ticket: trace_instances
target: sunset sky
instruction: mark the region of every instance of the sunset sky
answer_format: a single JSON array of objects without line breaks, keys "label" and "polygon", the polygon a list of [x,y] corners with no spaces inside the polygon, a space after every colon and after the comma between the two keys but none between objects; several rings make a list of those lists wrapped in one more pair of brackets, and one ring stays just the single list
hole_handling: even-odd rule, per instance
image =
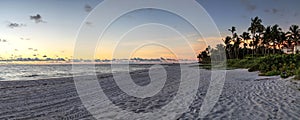
[{"label": "sunset sky", "polygon": [[[7,59],[11,57],[31,57],[35,54],[40,58],[45,55],[52,58],[60,57],[64,58],[73,56],[74,45],[76,41],[76,36],[79,29],[82,24],[92,27],[96,27],[94,22],[84,21],[89,14],[91,9],[101,3],[101,0],[9,0],[1,0],[0,3],[0,49],[0,57]],[[118,41],[119,36],[125,32],[124,30],[134,27],[138,24],[156,22],[173,28],[179,31],[183,34],[190,37],[187,38],[195,52],[198,52],[206,46],[194,29],[194,28],[179,17],[160,10],[144,9],[124,15],[109,28],[104,36],[105,41],[98,48],[96,57],[101,59],[120,58],[126,58],[130,53],[132,57],[152,58],[167,57],[173,58],[176,56],[167,48],[169,47],[176,51],[180,58],[194,59],[190,56],[185,56],[185,52],[191,52],[183,46],[186,46],[181,37],[169,29],[158,24],[149,24],[132,31],[120,41]],[[263,21],[264,25],[269,25],[278,24],[286,31],[291,24],[296,24],[300,25],[300,1],[298,0],[222,0],[197,0],[198,3],[203,6],[214,21],[219,29],[223,38],[230,33],[226,30],[232,26],[237,26],[238,33],[246,30],[250,24],[250,17],[259,16]],[[135,49],[139,44],[157,41],[163,42],[166,47],[157,45],[150,45],[140,48],[133,52],[125,51],[130,48]],[[111,45],[116,42],[121,43],[112,56],[111,52]],[[204,38],[207,40],[222,39],[211,35],[210,38]],[[123,1],[119,1],[116,5],[122,5]]]}]

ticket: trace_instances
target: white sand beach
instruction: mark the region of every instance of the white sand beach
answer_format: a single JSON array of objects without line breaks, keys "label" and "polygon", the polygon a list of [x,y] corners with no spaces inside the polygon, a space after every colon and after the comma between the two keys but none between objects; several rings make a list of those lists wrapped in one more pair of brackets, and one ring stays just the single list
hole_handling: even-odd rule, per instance
[{"label": "white sand beach", "polygon": [[[279,77],[260,77],[257,72],[249,72],[244,69],[237,69],[235,70],[228,70],[223,91],[218,101],[210,113],[204,118],[211,119],[258,119],[300,119],[300,99],[299,82],[291,82],[288,80],[284,80]],[[0,81],[0,119],[95,119],[89,111],[87,111],[78,96],[74,82],[72,78],[53,78],[55,79],[50,79],[26,81]],[[182,114],[176,115],[177,119],[195,119],[199,118],[199,111],[207,90],[210,79],[210,71],[206,70],[200,70],[201,78],[197,94],[197,98],[189,108],[188,112]],[[125,97],[121,100],[114,103],[124,110],[141,110],[135,112],[145,112],[161,105],[165,104],[173,93],[169,91],[169,93],[164,93],[165,96],[157,96],[162,100],[156,101],[149,100],[152,104],[142,104],[148,109],[136,109],[134,102],[131,98]],[[119,110],[100,108],[97,117],[100,119],[121,119]],[[138,84],[142,85],[147,83],[148,76],[148,72],[144,70],[131,72],[131,77],[142,81]],[[113,81],[113,77],[109,74],[108,74],[98,76],[100,82],[102,82],[109,92],[115,92],[115,88],[109,86],[109,81]],[[167,69],[176,71],[178,68],[171,65],[167,67]],[[121,93],[113,97],[117,98],[124,96]],[[176,72],[170,75],[176,77]],[[157,119],[154,115],[151,119]],[[172,87],[173,83],[168,85]],[[125,118],[129,116],[124,114]],[[87,80],[90,77],[86,76]],[[80,77],[84,79],[86,77]]]}]

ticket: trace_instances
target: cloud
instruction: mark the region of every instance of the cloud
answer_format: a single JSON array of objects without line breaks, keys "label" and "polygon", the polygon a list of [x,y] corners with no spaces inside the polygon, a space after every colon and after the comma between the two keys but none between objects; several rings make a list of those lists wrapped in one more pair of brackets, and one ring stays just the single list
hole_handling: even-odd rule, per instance
[{"label": "cloud", "polygon": [[17,28],[27,26],[24,24],[14,23],[10,23],[9,22],[8,27],[13,28]]},{"label": "cloud", "polygon": [[253,5],[249,0],[241,0],[241,2],[245,7],[246,5],[246,9],[250,11],[253,11],[257,9],[257,7],[254,3]]},{"label": "cloud", "polygon": [[249,18],[245,15],[240,16],[245,19],[247,19]]},{"label": "cloud", "polygon": [[273,7],[272,12],[274,14],[276,14],[280,11],[278,9],[274,8]]},{"label": "cloud", "polygon": [[88,12],[92,11],[93,8],[89,5],[87,3],[84,7],[84,9],[87,13]]},{"label": "cloud", "polygon": [[264,12],[268,14],[273,14],[281,16],[284,16],[284,9],[273,8],[271,9],[265,9]]},{"label": "cloud", "polygon": [[0,42],[8,42],[8,41],[4,39],[0,39]]},{"label": "cloud", "polygon": [[266,13],[270,13],[270,10],[269,9],[265,9],[264,12]]},{"label": "cloud", "polygon": [[294,13],[294,17],[296,17],[300,14],[297,12],[296,12]]},{"label": "cloud", "polygon": [[38,15],[30,16],[30,20],[33,20],[37,23],[46,23],[43,19],[42,21],[42,16],[40,14],[36,14]]},{"label": "cloud", "polygon": [[24,38],[22,37],[19,39],[24,40],[30,40],[30,38]]},{"label": "cloud", "polygon": [[207,42],[211,41],[222,40],[224,38],[220,37],[208,37],[206,38],[200,38],[196,41],[201,42]]},{"label": "cloud", "polygon": [[93,23],[88,21],[84,23],[87,24],[85,25],[92,26]]}]

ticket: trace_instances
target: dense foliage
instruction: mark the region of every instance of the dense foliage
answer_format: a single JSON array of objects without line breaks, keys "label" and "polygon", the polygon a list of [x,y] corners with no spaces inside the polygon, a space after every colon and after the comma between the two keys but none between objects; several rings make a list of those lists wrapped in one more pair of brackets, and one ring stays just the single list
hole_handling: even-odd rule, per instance
[{"label": "dense foliage", "polygon": [[295,79],[300,80],[300,67],[297,68],[299,69],[296,69],[295,75]]},{"label": "dense foliage", "polygon": [[210,48],[210,46],[203,51],[198,55],[199,62],[205,64],[209,64],[211,59],[210,56],[213,56],[214,51],[222,51],[226,52],[227,63],[228,67],[237,68],[249,68],[249,71],[260,71],[261,75],[270,76],[275,75],[279,75],[284,78],[295,75],[297,79],[300,79],[300,56],[297,51],[292,50],[292,52],[290,55],[283,53],[283,48],[296,49],[300,41],[300,31],[299,26],[295,25],[291,25],[288,31],[284,32],[277,24],[272,26],[264,26],[261,19],[257,17],[251,19],[250,27],[249,27],[247,32],[244,32],[239,36],[236,29],[234,26],[228,29],[232,36],[227,36],[224,40],[224,47],[220,48],[223,44],[218,46],[217,48]]},{"label": "dense foliage", "polygon": [[273,55],[262,57],[255,58],[241,59],[232,59],[227,61],[227,63],[228,67],[241,68],[250,68],[248,69],[250,72],[255,71],[260,71],[261,73],[260,75],[268,76],[279,75],[284,78],[289,77],[295,75],[299,75],[300,69],[299,71],[300,65],[300,55],[298,54],[293,54],[289,55],[284,54],[280,55]]}]

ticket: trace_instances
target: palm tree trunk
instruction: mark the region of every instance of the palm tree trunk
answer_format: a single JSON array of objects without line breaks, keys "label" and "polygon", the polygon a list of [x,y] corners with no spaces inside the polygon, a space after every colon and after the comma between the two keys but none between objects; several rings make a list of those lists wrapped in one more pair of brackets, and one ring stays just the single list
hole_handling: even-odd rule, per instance
[{"label": "palm tree trunk", "polygon": [[263,49],[263,56],[265,56],[266,50],[264,46]]},{"label": "palm tree trunk", "polygon": [[236,59],[240,58],[239,57],[239,48],[237,46],[236,51]]},{"label": "palm tree trunk", "polygon": [[295,52],[297,55],[297,41],[296,41],[294,49],[296,49],[292,52]]},{"label": "palm tree trunk", "polygon": [[252,46],[252,59],[254,56],[254,46]]},{"label": "palm tree trunk", "polygon": [[275,54],[276,46],[274,43],[273,48],[273,54]]},{"label": "palm tree trunk", "polygon": [[243,59],[245,57],[245,53],[246,47],[244,47],[243,52]]}]

